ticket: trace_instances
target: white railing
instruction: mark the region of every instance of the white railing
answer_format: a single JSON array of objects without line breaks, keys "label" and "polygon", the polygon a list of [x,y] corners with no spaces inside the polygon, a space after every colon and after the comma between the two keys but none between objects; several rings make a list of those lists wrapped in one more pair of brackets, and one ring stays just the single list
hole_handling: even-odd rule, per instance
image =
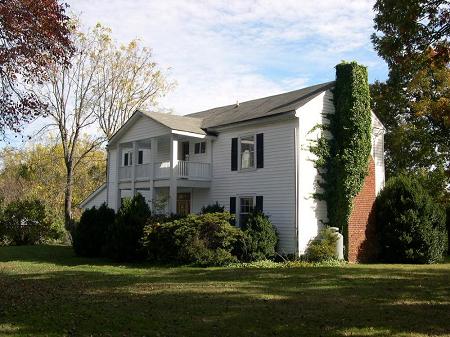
[{"label": "white railing", "polygon": [[[208,163],[184,161],[178,160],[175,169],[175,176],[178,178],[182,178],[196,180],[207,180],[211,179],[211,165]],[[169,161],[154,163],[153,167],[154,179],[169,179],[171,175],[171,169]],[[141,164],[136,166],[136,179],[149,179],[152,175],[151,168],[152,170],[151,164]],[[133,166],[120,167],[120,180],[128,180],[132,179],[132,174]]]},{"label": "white railing", "polygon": [[154,173],[155,179],[166,179],[170,178],[170,161],[166,161],[168,162],[163,162],[155,163],[154,166]]},{"label": "white railing", "polygon": [[151,165],[149,164],[140,164],[136,165],[136,178],[139,179],[146,178],[150,178],[152,173],[151,170]]},{"label": "white railing", "polygon": [[182,178],[202,180],[206,180],[210,179],[211,175],[211,166],[209,163],[195,162],[178,160],[177,171],[177,177]]},{"label": "white railing", "polygon": [[122,166],[124,167],[120,167],[120,180],[127,180],[132,179],[132,174],[133,166]]}]

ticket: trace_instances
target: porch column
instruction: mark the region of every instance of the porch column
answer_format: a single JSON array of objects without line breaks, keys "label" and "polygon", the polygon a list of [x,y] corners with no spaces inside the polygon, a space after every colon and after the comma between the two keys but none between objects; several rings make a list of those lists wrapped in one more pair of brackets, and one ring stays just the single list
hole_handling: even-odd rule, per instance
[{"label": "porch column", "polygon": [[136,192],[135,186],[136,174],[136,167],[138,154],[138,150],[137,141],[133,141],[132,144],[133,151],[132,168],[131,186],[132,192],[131,190],[132,196],[135,196]]},{"label": "porch column", "polygon": [[121,204],[120,187],[120,172],[122,164],[122,148],[120,143],[118,143],[116,149],[117,147],[116,154],[116,183],[117,181],[116,190],[116,198],[114,208],[116,211],[120,208]]},{"label": "porch column", "polygon": [[178,152],[178,140],[175,135],[171,134],[170,145],[170,174],[169,197],[169,212],[175,214],[177,211],[176,203],[177,199],[177,186]]},{"label": "porch column", "polygon": [[150,186],[149,194],[150,202],[150,208],[153,213],[154,211],[154,198],[156,197],[156,193],[154,193],[155,163],[157,150],[157,146],[158,142],[156,137],[152,137],[150,141],[150,161],[149,159],[150,165],[150,178],[150,182],[149,180]]},{"label": "porch column", "polygon": [[212,178],[213,170],[213,143],[212,139],[208,139],[207,142],[207,152],[209,156],[209,164],[210,168],[209,177]]}]

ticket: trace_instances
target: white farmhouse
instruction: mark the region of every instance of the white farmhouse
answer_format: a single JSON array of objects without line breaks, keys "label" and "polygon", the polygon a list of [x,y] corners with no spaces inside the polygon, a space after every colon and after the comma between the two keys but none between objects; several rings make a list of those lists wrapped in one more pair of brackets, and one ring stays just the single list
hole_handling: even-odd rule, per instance
[{"label": "white farmhouse", "polygon": [[[237,225],[254,208],[258,208],[268,215],[278,230],[280,241],[279,252],[290,254],[302,254],[310,239],[314,237],[327,218],[326,204],[313,198],[319,177],[314,166],[314,156],[309,150],[310,141],[318,138],[322,131],[314,126],[325,121],[323,113],[334,113],[332,88],[335,82],[329,82],[290,92],[212,109],[183,116],[152,112],[136,111],[119,131],[113,136],[108,145],[108,166],[106,183],[83,202],[82,207],[87,208],[105,203],[117,210],[122,198],[142,194],[155,212],[182,213],[198,213],[203,206],[217,202],[236,215]],[[355,201],[354,211],[349,226],[349,261],[356,261],[364,249],[368,221],[375,196],[384,184],[384,159],[383,155],[384,127],[372,113],[373,138],[370,173],[360,194]]]}]

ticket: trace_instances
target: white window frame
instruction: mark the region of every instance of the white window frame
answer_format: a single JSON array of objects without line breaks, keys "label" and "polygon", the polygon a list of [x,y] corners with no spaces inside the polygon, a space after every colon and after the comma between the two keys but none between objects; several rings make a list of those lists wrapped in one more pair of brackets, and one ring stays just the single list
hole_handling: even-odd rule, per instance
[{"label": "white window frame", "polygon": [[251,212],[246,213],[248,212],[241,213],[241,199],[243,198],[247,198],[252,199],[252,210],[254,210],[256,206],[256,195],[254,194],[242,194],[244,195],[240,195],[236,196],[237,201],[236,214],[236,221],[239,227],[241,227],[242,224],[240,223],[241,218],[241,214],[251,214]]},{"label": "white window frame", "polygon": [[[127,151],[123,151],[122,154],[122,167],[134,166],[133,165],[133,150],[129,150]],[[128,165],[125,165],[125,154],[128,154]]]},{"label": "white window frame", "polygon": [[[250,133],[248,134],[244,134],[238,137],[238,165],[239,171],[244,171],[244,172],[248,171],[252,171],[256,170],[256,163],[257,157],[256,159],[257,150],[256,133]],[[249,136],[253,137],[254,143],[253,163],[253,167],[246,168],[242,168],[241,146],[241,142],[242,138],[251,137]]]},{"label": "white window frame", "polygon": [[[202,154],[206,154],[206,141],[201,141],[203,142],[198,142],[194,143],[194,154],[200,155]],[[199,152],[196,152],[196,147],[198,143],[200,145],[198,145],[199,147]],[[204,145],[204,147],[202,147],[202,145],[203,143]],[[202,149],[203,148],[204,151],[202,151]]]}]

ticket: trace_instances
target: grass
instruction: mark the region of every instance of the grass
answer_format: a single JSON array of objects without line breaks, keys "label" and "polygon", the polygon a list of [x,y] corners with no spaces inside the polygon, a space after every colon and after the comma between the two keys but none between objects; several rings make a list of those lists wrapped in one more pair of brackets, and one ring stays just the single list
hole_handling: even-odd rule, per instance
[{"label": "grass", "polygon": [[348,265],[340,267],[283,268],[266,269],[222,268],[155,267],[142,265],[121,265],[98,259],[75,258],[70,247],[56,246],[36,246],[32,247],[0,247],[0,336],[450,336],[450,263],[427,266],[407,265]]}]

